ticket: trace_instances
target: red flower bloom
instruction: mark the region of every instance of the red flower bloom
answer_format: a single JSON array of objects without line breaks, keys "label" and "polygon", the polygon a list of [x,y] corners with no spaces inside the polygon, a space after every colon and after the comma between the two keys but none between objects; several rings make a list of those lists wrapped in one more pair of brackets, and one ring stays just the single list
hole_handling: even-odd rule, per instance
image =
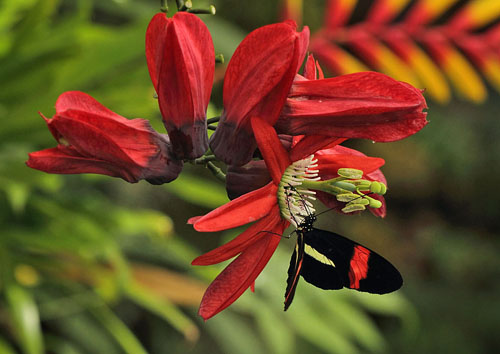
[{"label": "red flower bloom", "polygon": [[[313,169],[317,167],[310,155],[320,148],[331,144],[331,139],[327,140],[305,138],[300,141],[287,153],[275,131],[269,123],[258,118],[252,118],[251,122],[256,140],[272,180],[267,185],[243,195],[201,217],[196,217],[189,220],[197,231],[218,231],[232,228],[256,221],[251,227],[228,243],[195,259],[191,264],[198,265],[208,265],[218,263],[239,255],[212,283],[207,290],[201,302],[199,313],[204,319],[210,318],[230,305],[253,283],[271,257],[281,238],[274,234],[281,234],[291,221],[296,224],[301,223],[304,215],[300,213],[304,207],[304,199],[309,194],[301,189],[304,194],[292,196],[289,186],[299,187],[307,182],[313,183],[317,173]],[[334,144],[342,140],[338,139]]]},{"label": "red flower bloom", "polygon": [[[398,140],[413,134],[421,129],[427,124],[426,115],[422,110],[427,107],[421,92],[410,85],[394,80],[383,74],[372,72],[365,72],[324,79],[320,68],[314,62],[312,56],[307,60],[305,77],[297,74],[297,70],[303,59],[305,46],[308,42],[309,34],[307,28],[301,33],[297,33],[291,21],[261,28],[251,33],[238,48],[228,66],[224,83],[224,109],[219,125],[210,142],[211,149],[221,159],[228,164],[241,165],[249,161],[256,146],[250,126],[250,118],[254,116],[261,117],[276,128],[279,133],[292,135],[315,134],[333,137],[362,138],[383,142]],[[281,38],[274,46],[270,46],[267,39],[271,35]],[[315,79],[318,68],[320,79]],[[254,53],[263,53],[260,57]]]},{"label": "red flower bloom", "polygon": [[383,74],[372,72],[363,72],[331,78],[315,80],[295,80],[276,126],[278,132],[291,135],[316,134],[348,138],[362,138],[382,142],[400,140],[417,132],[427,124],[426,115],[422,110],[427,107],[424,98],[419,90],[408,84],[394,80]]},{"label": "red flower bloom", "polygon": [[161,184],[175,179],[182,169],[182,162],[170,158],[168,136],[155,132],[147,120],[141,119],[129,120],[111,111],[86,94],[78,91],[64,92],[56,101],[56,115],[50,120],[41,115],[47,123],[49,129],[59,144],[57,147],[31,153],[27,162],[29,167],[51,173],[66,174],[89,173],[101,174],[121,178],[132,183],[144,179],[154,184]]},{"label": "red flower bloom", "polygon": [[[331,148],[318,150],[315,154],[315,157],[318,161],[318,176],[323,180],[328,180],[338,177],[337,171],[342,168],[351,168],[358,169],[363,171],[363,175],[366,180],[380,182],[387,186],[387,182],[385,177],[379,168],[384,164],[384,160],[380,158],[368,157],[359,151],[342,146],[337,145]],[[226,189],[230,199],[234,199],[244,194],[264,186],[272,180],[263,160],[257,161],[252,161],[242,166],[229,166],[226,178]],[[338,201],[335,196],[325,192],[320,191],[316,191],[318,199],[329,208],[339,212],[347,203]],[[382,206],[378,208],[368,208],[375,216],[385,217],[386,213],[386,207],[385,198],[381,195],[369,195],[381,202]]]},{"label": "red flower bloom", "polygon": [[215,65],[215,57],[213,44],[209,31],[205,25],[199,18],[192,14],[184,12],[179,12],[170,19],[162,13],[155,15],[149,24],[146,34],[146,56],[150,75],[158,96],[159,105],[163,118],[164,124],[169,134],[174,155],[179,159],[194,159],[204,154],[208,147],[208,141],[206,123],[206,112],[210,97],[213,81]]},{"label": "red flower bloom", "polygon": [[228,65],[224,79],[223,94],[223,101],[224,109],[218,126],[210,141],[210,147],[217,157],[228,164],[242,165],[250,160],[255,149],[256,145],[251,126],[250,118],[256,116],[261,117],[266,120],[269,124],[274,125],[279,116],[295,76],[304,59],[309,37],[309,31],[306,26],[301,33],[296,31],[296,25],[292,20],[286,22],[264,26],[250,33],[237,48]]}]

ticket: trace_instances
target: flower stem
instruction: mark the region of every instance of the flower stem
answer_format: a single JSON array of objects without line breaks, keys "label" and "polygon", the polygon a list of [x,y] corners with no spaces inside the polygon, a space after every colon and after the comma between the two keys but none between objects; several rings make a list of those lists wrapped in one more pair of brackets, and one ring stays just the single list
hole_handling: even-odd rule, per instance
[{"label": "flower stem", "polygon": [[304,179],[304,180],[301,181],[301,188],[303,188],[315,190],[319,190],[323,189],[320,187],[323,185],[323,181],[317,181]]},{"label": "flower stem", "polygon": [[207,162],[206,165],[209,170],[213,173],[216,178],[225,183],[226,179],[226,174],[218,167],[212,162]]},{"label": "flower stem", "polygon": [[167,0],[160,0],[160,11],[166,13],[168,12],[168,9]]},{"label": "flower stem", "polygon": [[212,161],[216,161],[217,159],[215,155],[206,155],[199,158],[192,160],[192,163],[195,165],[204,165]]},{"label": "flower stem", "polygon": [[220,53],[216,55],[215,58],[215,62],[221,64],[225,63],[224,62],[224,58],[223,54]]},{"label": "flower stem", "polygon": [[219,122],[220,118],[220,116],[216,117],[215,117],[207,119],[207,124],[211,124],[214,123]]},{"label": "flower stem", "polygon": [[189,8],[188,7],[187,12],[195,14],[206,14],[215,15],[216,13],[216,9],[214,5],[210,5],[208,9],[195,9]]}]

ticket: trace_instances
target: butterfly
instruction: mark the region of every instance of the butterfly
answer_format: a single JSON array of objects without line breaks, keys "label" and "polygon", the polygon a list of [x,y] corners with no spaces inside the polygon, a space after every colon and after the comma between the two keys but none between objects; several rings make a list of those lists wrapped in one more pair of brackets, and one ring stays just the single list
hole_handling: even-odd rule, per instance
[{"label": "butterfly", "polygon": [[379,294],[389,293],[399,289],[403,283],[402,277],[398,270],[387,260],[373,251],[336,233],[312,227],[317,218],[314,213],[309,213],[295,231],[297,235],[297,240],[288,271],[287,285],[285,293],[284,310],[288,309],[292,302],[300,276],[309,283],[321,289],[330,290],[348,288],[364,292]]}]

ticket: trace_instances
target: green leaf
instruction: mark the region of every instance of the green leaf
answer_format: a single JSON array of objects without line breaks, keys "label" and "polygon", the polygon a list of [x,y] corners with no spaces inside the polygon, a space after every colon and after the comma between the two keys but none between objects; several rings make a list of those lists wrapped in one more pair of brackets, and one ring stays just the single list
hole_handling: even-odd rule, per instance
[{"label": "green leaf", "polygon": [[0,337],[0,354],[16,354],[15,350],[11,346],[4,338]]},{"label": "green leaf", "polygon": [[26,185],[12,182],[7,185],[6,188],[7,196],[11,206],[12,210],[17,214],[23,213],[26,203],[27,199],[29,195],[29,190]]},{"label": "green leaf", "polygon": [[78,354],[82,353],[74,344],[63,338],[50,335],[45,335],[47,351],[56,354]]},{"label": "green leaf", "polygon": [[[59,333],[76,345],[85,353],[106,354],[123,354],[116,342],[108,332],[92,317],[86,312],[81,312],[60,319],[54,323]],[[95,302],[92,306],[96,306]]]},{"label": "green leaf", "polygon": [[204,323],[204,326],[218,342],[224,352],[229,353],[247,354],[264,353],[264,349],[261,344],[260,339],[255,331],[247,322],[244,318],[237,315],[233,312],[229,311],[224,311]]},{"label": "green leaf", "polygon": [[144,289],[138,284],[130,284],[125,290],[128,297],[133,301],[164,319],[176,329],[183,334],[185,338],[191,342],[195,342],[199,336],[199,331],[196,325],[178,308],[176,306],[165,299],[159,299],[152,293]]},{"label": "green leaf", "polygon": [[359,353],[357,349],[347,336],[335,330],[334,322],[337,320],[331,316],[325,317],[323,313],[316,312],[309,304],[301,301],[295,300],[293,312],[289,312],[290,318],[290,322],[298,333],[310,342],[328,353],[339,354],[352,354]]},{"label": "green leaf", "polygon": [[90,311],[95,317],[109,332],[116,341],[126,353],[135,354],[147,354],[147,352],[139,341],[132,332],[107,306],[103,304],[104,305],[97,308],[91,308]]},{"label": "green leaf", "polygon": [[208,181],[204,179],[183,173],[179,178],[172,183],[166,184],[164,185],[167,190],[184,200],[194,204],[206,207],[211,209],[216,208],[225,203],[229,201],[228,200],[224,186],[222,184]]},{"label": "green leaf", "polygon": [[173,230],[173,224],[171,219],[166,215],[156,210],[140,209],[136,210],[130,209],[116,208],[113,215],[118,227],[121,232],[127,235],[142,234],[146,233],[153,238],[162,238],[170,236]]},{"label": "green leaf", "polygon": [[285,319],[282,314],[277,314],[276,308],[268,305],[265,301],[259,301],[259,307],[255,309],[255,316],[260,333],[267,345],[270,353],[281,354],[289,354],[294,352],[295,339],[293,333],[289,327],[285,325]]},{"label": "green leaf", "polygon": [[40,325],[39,314],[38,309],[34,300],[30,293],[20,286],[13,284],[9,284],[6,288],[6,295],[9,306],[11,318],[18,338],[19,344],[25,354],[44,354],[44,347]]},{"label": "green leaf", "polygon": [[[335,323],[342,323],[341,329],[349,338],[354,338],[367,349],[376,352],[382,352],[386,349],[384,339],[373,321],[363,309],[357,304],[352,304],[352,298],[346,297],[345,300],[337,296],[333,297],[330,293],[322,293],[321,300],[318,304],[319,311],[324,311],[324,315],[335,319]],[[346,292],[350,292],[348,289]]]},{"label": "green leaf", "polygon": [[31,9],[27,16],[25,16],[19,25],[15,28],[12,50],[15,51],[22,47],[27,42],[33,40],[33,34],[37,29],[40,30],[40,26],[49,19],[50,15],[56,10],[59,0],[39,0]]}]

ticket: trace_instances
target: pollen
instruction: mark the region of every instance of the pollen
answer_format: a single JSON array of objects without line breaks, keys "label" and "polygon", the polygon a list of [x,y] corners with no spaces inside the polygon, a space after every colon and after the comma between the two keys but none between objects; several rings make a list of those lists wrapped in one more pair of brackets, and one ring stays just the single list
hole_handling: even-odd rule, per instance
[{"label": "pollen", "polygon": [[295,162],[288,166],[284,172],[278,187],[277,196],[281,215],[296,227],[302,224],[306,218],[315,212],[314,206],[311,201],[315,200],[315,192],[306,188],[301,187],[304,181],[315,181],[319,180],[317,159],[314,158],[314,155],[310,155],[309,157]]}]

